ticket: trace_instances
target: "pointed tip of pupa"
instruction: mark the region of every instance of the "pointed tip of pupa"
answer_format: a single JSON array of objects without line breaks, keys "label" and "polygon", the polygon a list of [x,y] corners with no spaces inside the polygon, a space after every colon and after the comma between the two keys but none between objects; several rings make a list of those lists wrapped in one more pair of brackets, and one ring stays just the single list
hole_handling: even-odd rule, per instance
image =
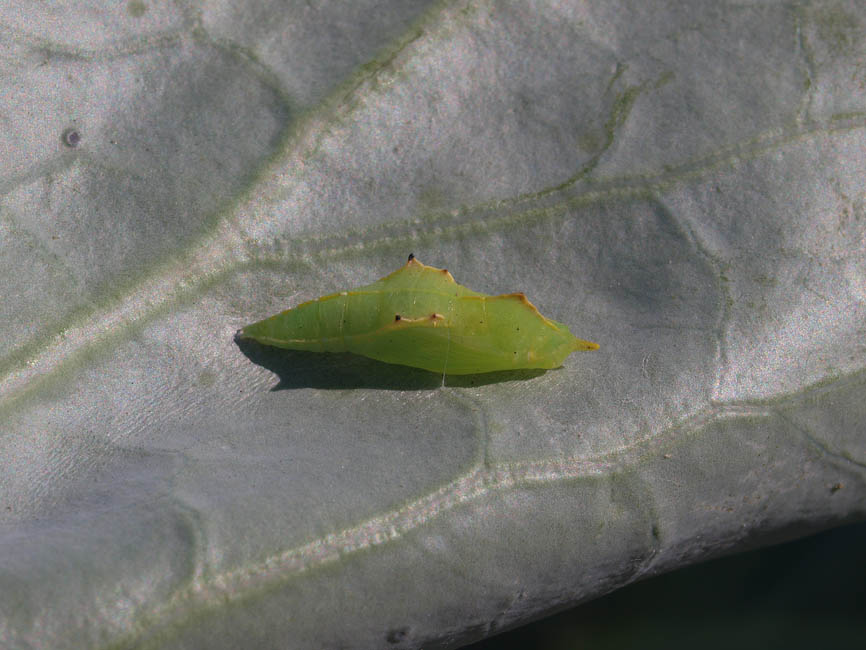
[{"label": "pointed tip of pupa", "polygon": [[574,344],[574,351],[590,351],[597,350],[601,347],[596,343],[589,341],[576,338]]}]

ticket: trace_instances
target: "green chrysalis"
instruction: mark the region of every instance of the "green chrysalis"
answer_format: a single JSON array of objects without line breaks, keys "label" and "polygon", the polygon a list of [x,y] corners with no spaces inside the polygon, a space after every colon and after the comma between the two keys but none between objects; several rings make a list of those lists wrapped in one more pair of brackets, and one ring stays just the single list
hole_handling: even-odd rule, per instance
[{"label": "green chrysalis", "polygon": [[411,255],[403,267],[370,285],[321,297],[243,328],[237,336],[275,347],[321,352],[350,352],[386,362],[411,366],[446,374],[471,374],[514,369],[559,367],[567,356],[578,350],[596,350],[599,345],[574,337],[564,324],[545,318],[522,292],[493,296],[475,292],[458,284],[447,270],[426,266]]}]

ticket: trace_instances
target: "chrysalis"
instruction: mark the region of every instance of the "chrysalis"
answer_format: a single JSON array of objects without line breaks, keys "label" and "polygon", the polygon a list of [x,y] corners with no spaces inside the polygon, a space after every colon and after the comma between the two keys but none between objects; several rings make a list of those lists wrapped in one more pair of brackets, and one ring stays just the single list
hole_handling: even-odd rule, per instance
[{"label": "chrysalis", "polygon": [[407,263],[398,270],[370,285],[321,297],[243,328],[237,336],[275,347],[321,352],[350,352],[386,362],[416,367],[443,374],[469,374],[530,368],[556,368],[574,351],[599,349],[597,344],[576,338],[564,324],[545,318],[522,292],[493,296],[475,292],[458,284],[447,270],[426,266],[410,255]]}]

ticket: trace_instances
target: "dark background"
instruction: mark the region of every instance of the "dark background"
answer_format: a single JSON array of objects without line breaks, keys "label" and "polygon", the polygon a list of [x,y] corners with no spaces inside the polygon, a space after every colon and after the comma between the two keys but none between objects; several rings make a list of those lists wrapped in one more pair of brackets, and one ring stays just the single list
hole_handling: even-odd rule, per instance
[{"label": "dark background", "polygon": [[866,522],[844,526],[791,542],[704,563],[631,585],[578,607],[468,646],[470,650],[509,650],[517,648],[559,650],[638,648],[642,650],[777,648],[788,650],[805,648],[866,650]]}]

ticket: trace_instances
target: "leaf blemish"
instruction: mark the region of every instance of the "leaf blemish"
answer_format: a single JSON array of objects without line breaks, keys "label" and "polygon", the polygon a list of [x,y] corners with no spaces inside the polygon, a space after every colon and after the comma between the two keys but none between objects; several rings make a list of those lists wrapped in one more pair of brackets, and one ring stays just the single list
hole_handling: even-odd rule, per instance
[{"label": "leaf blemish", "polygon": [[71,128],[64,131],[61,137],[63,144],[69,147],[76,147],[80,143],[81,139],[81,135],[76,129]]}]

